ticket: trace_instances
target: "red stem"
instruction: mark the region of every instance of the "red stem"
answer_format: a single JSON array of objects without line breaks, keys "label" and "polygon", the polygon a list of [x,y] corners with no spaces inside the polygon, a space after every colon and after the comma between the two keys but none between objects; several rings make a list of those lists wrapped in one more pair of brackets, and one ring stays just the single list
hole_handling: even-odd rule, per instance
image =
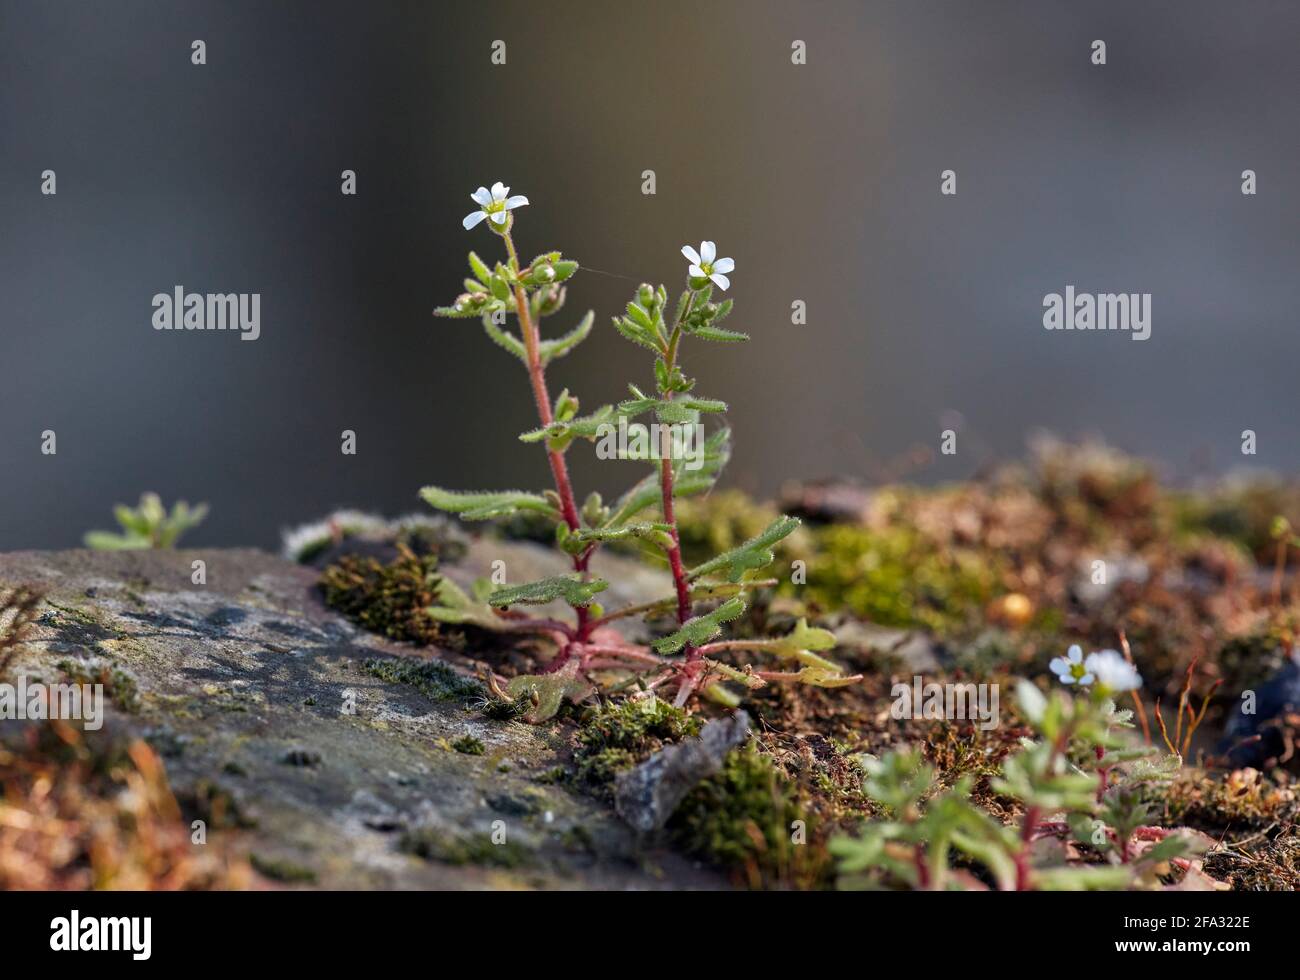
[{"label": "red stem", "polygon": [[[680,542],[674,511],[674,480],[671,459],[666,458],[661,461],[661,477],[660,481],[664,522],[671,526],[670,535],[673,545],[666,551],[674,580],[677,598],[677,613],[679,624],[685,623],[690,617],[691,608],[690,589],[681,555]],[[698,652],[691,648],[690,660],[698,657]]]},{"label": "red stem", "polygon": [[[518,317],[525,346],[528,372],[538,416],[544,428],[553,424],[553,415],[541,357],[538,333],[530,315],[525,290],[516,282],[514,289]],[[574,495],[563,453],[548,448],[547,454],[556,490],[561,502],[562,516],[571,531],[579,530],[580,523]],[[590,630],[588,608],[580,606],[573,607],[577,618],[576,640],[581,641],[588,637]],[[573,569],[586,579],[592,547],[573,557]],[[512,264],[518,273],[518,257],[509,233],[503,235]],[[570,652],[567,645],[549,668],[557,669],[569,660]]]},{"label": "red stem", "polygon": [[[684,624],[690,617],[692,609],[690,590],[681,556],[680,539],[675,513],[674,498],[674,480],[670,436],[665,429],[661,436],[661,453],[660,482],[663,514],[664,520],[670,527],[671,546],[666,550],[674,581],[677,598],[677,616],[679,625]],[[676,365],[677,349],[681,334],[681,322],[688,315],[695,301],[695,294],[693,290],[686,305],[674,326],[664,358],[667,369],[666,374],[671,377]],[[685,648],[685,659],[688,664],[698,661],[702,655],[691,644]],[[671,400],[674,392],[668,391],[663,393],[664,400]]]},{"label": "red stem", "polygon": [[1040,813],[1038,807],[1031,806],[1024,813],[1021,831],[1021,847],[1015,856],[1016,878],[1016,890],[1021,891],[1029,889],[1030,850]]}]

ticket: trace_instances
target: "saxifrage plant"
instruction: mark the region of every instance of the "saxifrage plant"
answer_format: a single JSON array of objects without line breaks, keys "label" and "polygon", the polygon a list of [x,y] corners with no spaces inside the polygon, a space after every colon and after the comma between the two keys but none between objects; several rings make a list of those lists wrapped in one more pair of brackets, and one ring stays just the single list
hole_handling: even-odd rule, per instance
[{"label": "saxifrage plant", "polygon": [[[739,700],[725,681],[753,688],[781,679],[834,688],[857,681],[821,654],[836,645],[834,634],[801,621],[789,635],[776,638],[718,640],[725,626],[745,613],[749,591],[776,584],[758,574],[774,560],[772,547],[799,526],[796,518],[781,516],[754,538],[692,568],[683,562],[674,505],[678,498],[711,490],[729,456],[729,430],[721,424],[708,434],[700,420],[726,412],[725,402],[700,396],[681,365],[687,340],[738,344],[749,337],[719,325],[732,310],[732,300],[713,301],[713,289],[727,290],[734,261],[718,257],[712,241],[681,249],[688,262],[686,285],[670,310],[667,289],[643,283],[613,325],[621,336],[653,354],[653,390],[629,386],[630,399],[583,414],[568,388],[552,400],[546,379],[546,368],[591,336],[595,315],[589,311],[572,331],[544,340],[540,323],[563,308],[567,282],[580,267],[557,251],[544,252],[526,264],[521,262],[512,235],[515,210],[529,203],[499,183],[471,194],[478,208],[462,221],[467,230],[483,222],[503,241],[506,259],[490,265],[471,251],[464,293],[436,315],[480,320],[489,339],[524,363],[540,424],[519,437],[545,449],[555,487],[546,491],[461,492],[426,486],[420,494],[429,505],[468,520],[500,519],[529,511],[555,523],[555,543],[572,562],[571,574],[495,589],[481,582],[471,596],[444,578],[430,615],[437,620],[552,637],[558,650],[542,672],[491,684],[506,700],[526,699],[523,716],[537,722],[555,713],[565,696],[577,699],[592,689],[592,672],[626,675],[617,686],[671,694],[676,705],[686,705],[698,691],[731,705]],[[673,594],[660,601],[606,611],[595,599],[609,584],[592,574],[591,560],[604,542],[636,538],[661,551],[672,574]],[[565,455],[579,439],[594,442],[601,457],[650,461],[654,470],[609,505],[595,492],[578,505]],[[677,629],[646,646],[634,644],[607,626],[630,615],[655,616],[673,615]],[[547,603],[559,599],[572,608],[572,622],[526,615],[514,607]],[[768,670],[728,661],[734,653],[770,654],[798,669]],[[649,416],[651,425],[631,421]]]}]

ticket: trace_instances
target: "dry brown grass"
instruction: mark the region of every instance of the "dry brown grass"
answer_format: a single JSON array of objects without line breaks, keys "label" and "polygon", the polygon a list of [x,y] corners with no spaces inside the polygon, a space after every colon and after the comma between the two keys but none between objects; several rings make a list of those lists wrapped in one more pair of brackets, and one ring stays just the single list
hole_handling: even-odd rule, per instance
[{"label": "dry brown grass", "polygon": [[234,853],[224,840],[210,838],[206,844],[192,844],[190,823],[185,823],[158,755],[140,739],[118,746],[106,741],[94,750],[77,729],[58,721],[32,725],[20,747],[0,745],[0,889],[55,890],[115,889],[120,890],[239,889],[253,886],[256,880],[245,858]]}]

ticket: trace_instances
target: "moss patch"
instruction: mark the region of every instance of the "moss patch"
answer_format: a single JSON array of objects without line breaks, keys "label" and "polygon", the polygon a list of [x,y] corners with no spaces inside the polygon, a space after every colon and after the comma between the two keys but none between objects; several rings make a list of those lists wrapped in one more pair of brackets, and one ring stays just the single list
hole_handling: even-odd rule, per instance
[{"label": "moss patch", "polygon": [[362,627],[393,639],[425,644],[464,641],[460,630],[448,629],[428,616],[425,609],[437,603],[437,557],[429,554],[418,556],[404,545],[399,547],[399,557],[387,565],[371,557],[345,555],[322,572],[320,584],[326,604]]},{"label": "moss patch", "polygon": [[470,735],[466,735],[450,743],[453,750],[459,753],[478,756],[485,754],[485,745],[481,740]]},{"label": "moss patch", "polygon": [[488,833],[475,833],[463,836],[453,836],[428,828],[417,828],[404,833],[398,847],[403,851],[425,859],[459,866],[470,865],[483,867],[510,868],[524,867],[531,863],[532,856],[528,849],[514,841],[506,840],[499,844],[493,842]]},{"label": "moss patch", "polygon": [[671,841],[685,853],[732,872],[752,887],[777,886],[807,887],[821,875],[825,854],[820,848],[809,848],[809,815],[798,799],[795,789],[769,757],[751,745],[730,752],[721,773],[703,781],[683,801],[667,825]]},{"label": "moss patch", "polygon": [[666,745],[698,734],[702,724],[701,720],[657,698],[600,705],[590,713],[576,736],[577,779],[581,783],[607,795],[618,773],[635,765]]},{"label": "moss patch", "polygon": [[265,857],[254,853],[249,855],[249,862],[258,873],[269,879],[286,884],[308,884],[317,882],[317,875],[314,870],[286,859]]},{"label": "moss patch", "polygon": [[389,658],[372,658],[363,662],[362,667],[367,673],[383,681],[410,686],[434,701],[445,701],[478,697],[482,697],[486,691],[481,684],[460,674],[448,665],[440,661],[422,661],[411,659]]},{"label": "moss patch", "polygon": [[140,710],[140,697],[138,685],[134,677],[119,667],[100,661],[85,661],[66,659],[58,663],[58,669],[70,680],[79,685],[90,685],[101,684],[106,696],[125,712],[133,714]]}]

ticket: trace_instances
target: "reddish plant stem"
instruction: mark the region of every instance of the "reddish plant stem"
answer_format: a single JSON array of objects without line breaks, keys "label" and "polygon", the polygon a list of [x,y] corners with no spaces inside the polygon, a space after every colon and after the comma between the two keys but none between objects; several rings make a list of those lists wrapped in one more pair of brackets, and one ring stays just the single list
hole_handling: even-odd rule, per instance
[{"label": "reddish plant stem", "polygon": [[[674,581],[677,598],[677,615],[679,624],[685,623],[690,617],[691,608],[690,589],[681,555],[680,544],[674,509],[674,481],[671,459],[662,459],[660,479],[664,521],[672,527],[669,534],[673,542],[667,553]],[[689,659],[695,659],[700,654],[692,647]]]},{"label": "reddish plant stem", "polygon": [[[1103,799],[1108,786],[1108,776],[1111,767],[1098,765],[1098,769],[1099,783],[1096,795],[1096,800],[1099,804]],[[1095,758],[1099,763],[1105,758],[1105,749],[1101,746],[1095,746]]]},{"label": "reddish plant stem", "polygon": [[922,890],[928,890],[931,886],[930,873],[926,858],[925,846],[919,843],[914,846],[914,864],[916,869],[918,882],[918,888]]},{"label": "reddish plant stem", "polygon": [[[668,433],[665,429],[661,435],[661,451],[660,484],[664,522],[670,526],[671,545],[666,551],[674,581],[677,598],[677,616],[679,625],[684,624],[690,617],[692,609],[689,584],[681,557],[680,538],[675,514],[674,495],[674,477],[670,447],[671,441]],[[668,377],[672,376],[675,367],[682,320],[688,316],[695,300],[695,292],[692,291],[685,308],[673,327],[664,357]],[[698,661],[701,655],[692,644],[685,647],[685,659],[688,664]],[[663,392],[664,400],[672,400],[673,392]]]},{"label": "reddish plant stem", "polygon": [[1039,807],[1031,806],[1024,812],[1021,831],[1021,847],[1015,856],[1014,860],[1016,872],[1016,891],[1028,890],[1029,886],[1030,866],[1030,847],[1032,843],[1040,814]]},{"label": "reddish plant stem", "polygon": [[[526,293],[522,286],[516,282],[514,289],[517,312],[526,352],[527,367],[537,412],[543,428],[553,424],[553,415],[541,357],[538,331],[530,315]],[[562,516],[571,531],[578,531],[580,523],[574,495],[563,453],[548,448],[547,455],[557,493],[560,499]],[[589,613],[587,607],[573,607],[577,618],[576,640],[583,641],[589,634]],[[587,575],[589,560],[594,547],[572,557],[574,569],[585,579]],[[507,231],[502,235],[515,273],[519,273],[519,262],[512,239]],[[569,660],[570,651],[567,644],[550,668],[557,669]]]}]

